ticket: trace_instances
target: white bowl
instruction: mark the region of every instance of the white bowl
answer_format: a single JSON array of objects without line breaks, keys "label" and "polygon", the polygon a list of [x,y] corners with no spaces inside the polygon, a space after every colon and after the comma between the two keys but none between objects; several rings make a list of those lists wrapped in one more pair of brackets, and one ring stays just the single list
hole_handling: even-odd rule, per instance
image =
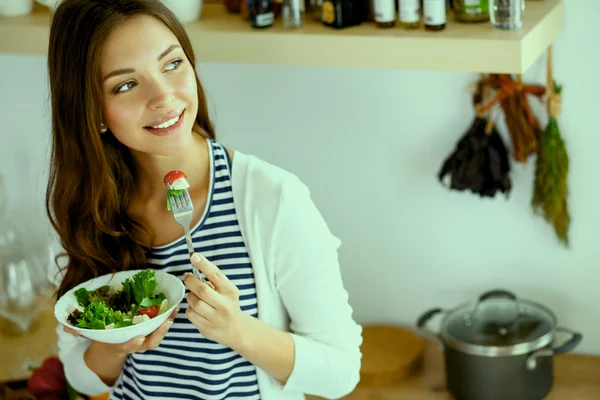
[{"label": "white bowl", "polygon": [[138,336],[146,336],[158,328],[173,312],[176,306],[180,304],[185,295],[185,285],[178,277],[162,271],[156,271],[157,292],[163,292],[168,300],[169,309],[163,313],[151,319],[138,324],[125,327],[105,330],[78,328],[67,321],[70,312],[78,304],[74,292],[83,287],[90,291],[105,285],[117,285],[142,270],[130,270],[101,276],[83,283],[71,289],[58,300],[54,308],[54,315],[60,323],[74,330],[81,335],[94,341],[112,344],[124,343]]}]

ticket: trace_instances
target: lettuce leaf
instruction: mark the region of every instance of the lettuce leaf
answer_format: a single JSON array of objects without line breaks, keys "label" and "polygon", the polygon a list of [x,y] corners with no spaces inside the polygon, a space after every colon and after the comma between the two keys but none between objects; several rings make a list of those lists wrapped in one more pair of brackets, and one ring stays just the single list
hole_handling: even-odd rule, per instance
[{"label": "lettuce leaf", "polygon": [[163,294],[162,292],[160,293],[149,298],[149,297],[144,298],[140,303],[139,306],[142,309],[150,307],[157,305],[161,305],[161,304],[165,298],[164,292]]},{"label": "lettuce leaf", "polygon": [[116,324],[123,322],[123,316],[121,312],[112,310],[111,308],[107,306],[105,302],[101,300],[93,300],[86,308],[79,318],[77,326],[81,328],[96,329],[105,329],[106,326],[112,323]]},{"label": "lettuce leaf", "polygon": [[90,304],[89,297],[89,293],[90,293],[87,289],[83,288],[81,288],[74,292],[75,296],[79,305],[83,307],[85,307]]},{"label": "lettuce leaf", "polygon": [[94,300],[102,300],[109,303],[111,302],[113,295],[109,294],[110,288],[109,286],[103,286],[89,292],[86,288],[81,288],[74,292],[77,301],[80,306],[85,307],[90,304]]},{"label": "lettuce leaf", "polygon": [[132,321],[130,320],[122,320],[124,321],[116,322],[115,324],[115,328],[120,328],[129,326],[133,325]]},{"label": "lettuce leaf", "polygon": [[141,305],[143,300],[147,298],[149,299],[153,296],[157,286],[157,282],[155,276],[156,274],[154,270],[148,269],[140,272],[122,282],[123,287],[122,294],[127,300],[127,304],[132,304]]},{"label": "lettuce leaf", "polygon": [[168,194],[167,197],[167,208],[170,212],[172,210],[168,195],[175,196],[182,195],[184,194],[184,190],[181,190],[167,189]]}]

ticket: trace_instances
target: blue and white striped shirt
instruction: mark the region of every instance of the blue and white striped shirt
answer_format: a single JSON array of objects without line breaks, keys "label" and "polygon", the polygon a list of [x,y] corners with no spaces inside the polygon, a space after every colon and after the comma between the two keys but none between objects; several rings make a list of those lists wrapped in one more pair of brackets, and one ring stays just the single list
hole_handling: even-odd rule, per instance
[{"label": "blue and white striped shirt", "polygon": [[[185,315],[188,305],[185,297],[174,323],[158,348],[144,353],[135,353],[128,356],[122,373],[111,395],[111,400],[124,399],[197,399],[208,400],[235,399],[260,400],[255,367],[231,349],[204,337]],[[254,275],[236,216],[233,200],[231,182],[231,161],[225,148],[209,139],[209,153],[211,161],[211,180],[207,203],[203,216],[191,232],[195,249],[216,265],[239,288],[241,310],[256,317],[258,313]],[[189,255],[184,237],[167,245],[153,248],[148,267],[165,271],[182,278],[184,273],[190,271]]]}]

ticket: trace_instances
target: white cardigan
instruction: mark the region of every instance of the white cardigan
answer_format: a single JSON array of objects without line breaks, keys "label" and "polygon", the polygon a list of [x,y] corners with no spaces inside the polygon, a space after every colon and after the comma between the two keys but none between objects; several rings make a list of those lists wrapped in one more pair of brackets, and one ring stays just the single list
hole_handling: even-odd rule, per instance
[{"label": "white cardigan", "polygon": [[[275,327],[291,333],[295,343],[295,360],[292,373],[284,386],[260,368],[257,369],[259,390],[262,400],[301,400],[305,393],[331,399],[343,397],[352,391],[358,382],[361,363],[362,328],[353,319],[347,291],[343,288],[337,251],[341,241],[331,234],[324,220],[312,201],[308,189],[295,175],[237,150],[233,158],[232,179],[233,195],[238,219],[254,270],[258,305],[258,318]],[[83,354],[91,342],[87,339],[66,334],[59,323],[58,330],[58,356],[64,365],[66,377],[74,389],[84,394],[95,395],[112,390],[85,364]],[[61,278],[55,274],[55,282]]]}]

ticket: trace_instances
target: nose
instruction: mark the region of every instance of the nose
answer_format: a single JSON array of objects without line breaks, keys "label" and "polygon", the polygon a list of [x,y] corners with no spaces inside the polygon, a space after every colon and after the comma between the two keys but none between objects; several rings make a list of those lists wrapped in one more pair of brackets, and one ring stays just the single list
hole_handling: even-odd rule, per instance
[{"label": "nose", "polygon": [[174,97],[172,89],[167,83],[159,79],[155,79],[152,84],[150,99],[148,103],[148,108],[153,111],[168,107],[173,101]]}]

